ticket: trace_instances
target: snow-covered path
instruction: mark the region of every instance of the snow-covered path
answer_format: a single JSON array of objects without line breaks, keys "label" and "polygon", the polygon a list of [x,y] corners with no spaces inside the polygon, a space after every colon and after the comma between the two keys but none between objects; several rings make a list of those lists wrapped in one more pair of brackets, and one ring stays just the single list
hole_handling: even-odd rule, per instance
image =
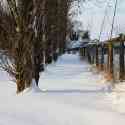
[{"label": "snow-covered path", "polygon": [[97,92],[98,91],[101,89],[103,89],[102,86],[102,84],[97,84],[101,78],[101,75],[95,74],[90,71],[90,65],[85,62],[81,61],[80,60],[78,55],[74,55],[66,54],[59,58],[59,59],[57,63],[52,65],[49,65],[44,73],[42,74],[40,84],[40,88],[45,89],[52,90],[56,90],[60,92],[63,91],[74,91],[78,92],[95,91]]},{"label": "snow-covered path", "polygon": [[[2,80],[0,90],[0,125],[125,125],[125,115],[117,112],[113,109],[111,103],[110,105],[110,101],[106,98],[105,94],[108,90],[106,84],[102,83],[101,76],[95,72],[91,72],[90,65],[85,62],[79,60],[78,55],[70,55],[66,54],[61,57],[56,64],[49,65],[46,70],[42,75],[40,81],[40,87],[42,90],[42,92],[37,92],[34,90],[31,91],[22,95],[16,96],[13,91],[14,91],[14,85],[8,84],[7,81]],[[8,90],[8,93],[5,91]]]}]

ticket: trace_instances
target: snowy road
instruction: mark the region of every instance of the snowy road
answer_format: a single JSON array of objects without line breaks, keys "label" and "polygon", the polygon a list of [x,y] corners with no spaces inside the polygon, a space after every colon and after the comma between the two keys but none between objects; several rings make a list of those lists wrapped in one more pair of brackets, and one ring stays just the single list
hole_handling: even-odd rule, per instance
[{"label": "snowy road", "polygon": [[[79,60],[79,55],[70,55],[66,54],[61,57],[56,64],[49,65],[44,73],[42,73],[40,81],[40,87],[42,92],[37,93],[35,89],[23,95],[17,96],[14,93],[15,89],[13,84],[4,83],[8,81],[3,79],[5,75],[3,77],[1,82],[0,93],[0,101],[1,99],[0,108],[0,125],[125,125],[125,115],[115,111],[112,107],[109,99],[105,95],[107,91],[107,86],[102,81],[102,76],[96,73],[91,71],[90,65],[85,62]],[[5,91],[8,90],[8,93]]]},{"label": "snowy road", "polygon": [[63,91],[68,92],[72,91],[75,92],[95,92],[101,91],[105,87],[101,84],[97,84],[100,83],[102,76],[98,74],[95,72],[91,72],[91,67],[87,62],[81,61],[80,60],[78,55],[71,55],[66,54],[59,58],[59,59],[57,63],[52,65],[49,65],[44,73],[41,75],[40,88],[54,92],[54,91],[63,92]]}]

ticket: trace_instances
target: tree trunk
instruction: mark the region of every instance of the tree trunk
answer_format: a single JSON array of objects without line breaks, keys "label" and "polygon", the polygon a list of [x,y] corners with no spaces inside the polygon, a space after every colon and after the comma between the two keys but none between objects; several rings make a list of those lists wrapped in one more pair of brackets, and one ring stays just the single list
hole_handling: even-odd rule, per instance
[{"label": "tree trunk", "polygon": [[[25,88],[25,84],[24,75],[24,68],[23,70],[24,67],[22,63],[18,60],[16,64],[16,75],[17,73],[16,78],[17,92],[18,93],[22,92]],[[18,59],[19,59],[19,58],[18,57]]]}]

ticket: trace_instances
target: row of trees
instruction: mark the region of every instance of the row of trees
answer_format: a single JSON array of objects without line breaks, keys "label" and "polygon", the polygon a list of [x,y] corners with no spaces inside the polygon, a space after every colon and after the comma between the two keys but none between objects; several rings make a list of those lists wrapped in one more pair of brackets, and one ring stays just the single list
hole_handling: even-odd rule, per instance
[{"label": "row of trees", "polygon": [[69,10],[72,2],[72,0],[0,0],[0,68],[1,68],[8,72],[14,79],[16,83],[17,87],[17,93],[21,92],[28,87],[32,86],[32,82],[34,79],[36,84],[38,87],[38,85],[40,74],[44,69],[45,64],[49,64],[53,61],[56,61],[59,55],[63,54],[65,50],[66,40],[67,31],[70,29],[67,25],[69,24],[68,15]]}]

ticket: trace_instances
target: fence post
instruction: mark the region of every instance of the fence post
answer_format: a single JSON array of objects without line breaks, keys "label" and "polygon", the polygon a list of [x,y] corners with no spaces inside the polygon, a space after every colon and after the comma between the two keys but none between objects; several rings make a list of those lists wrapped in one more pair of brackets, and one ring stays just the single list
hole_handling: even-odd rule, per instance
[{"label": "fence post", "polygon": [[119,55],[119,60],[120,64],[119,62],[120,66],[120,72],[119,77],[121,81],[124,80],[124,72],[125,74],[124,67],[125,69],[124,64],[124,42],[120,42],[120,47],[119,51],[120,57]]},{"label": "fence post", "polygon": [[104,70],[104,45],[102,43],[101,48],[101,70]]},{"label": "fence post", "polygon": [[109,76],[109,80],[112,80],[113,78],[113,66],[114,68],[113,63],[113,43],[111,42],[109,42],[108,47],[108,62]]},{"label": "fence post", "polygon": [[96,43],[96,65],[98,68],[99,62],[99,58],[98,55],[99,57],[98,49],[98,45]]}]

